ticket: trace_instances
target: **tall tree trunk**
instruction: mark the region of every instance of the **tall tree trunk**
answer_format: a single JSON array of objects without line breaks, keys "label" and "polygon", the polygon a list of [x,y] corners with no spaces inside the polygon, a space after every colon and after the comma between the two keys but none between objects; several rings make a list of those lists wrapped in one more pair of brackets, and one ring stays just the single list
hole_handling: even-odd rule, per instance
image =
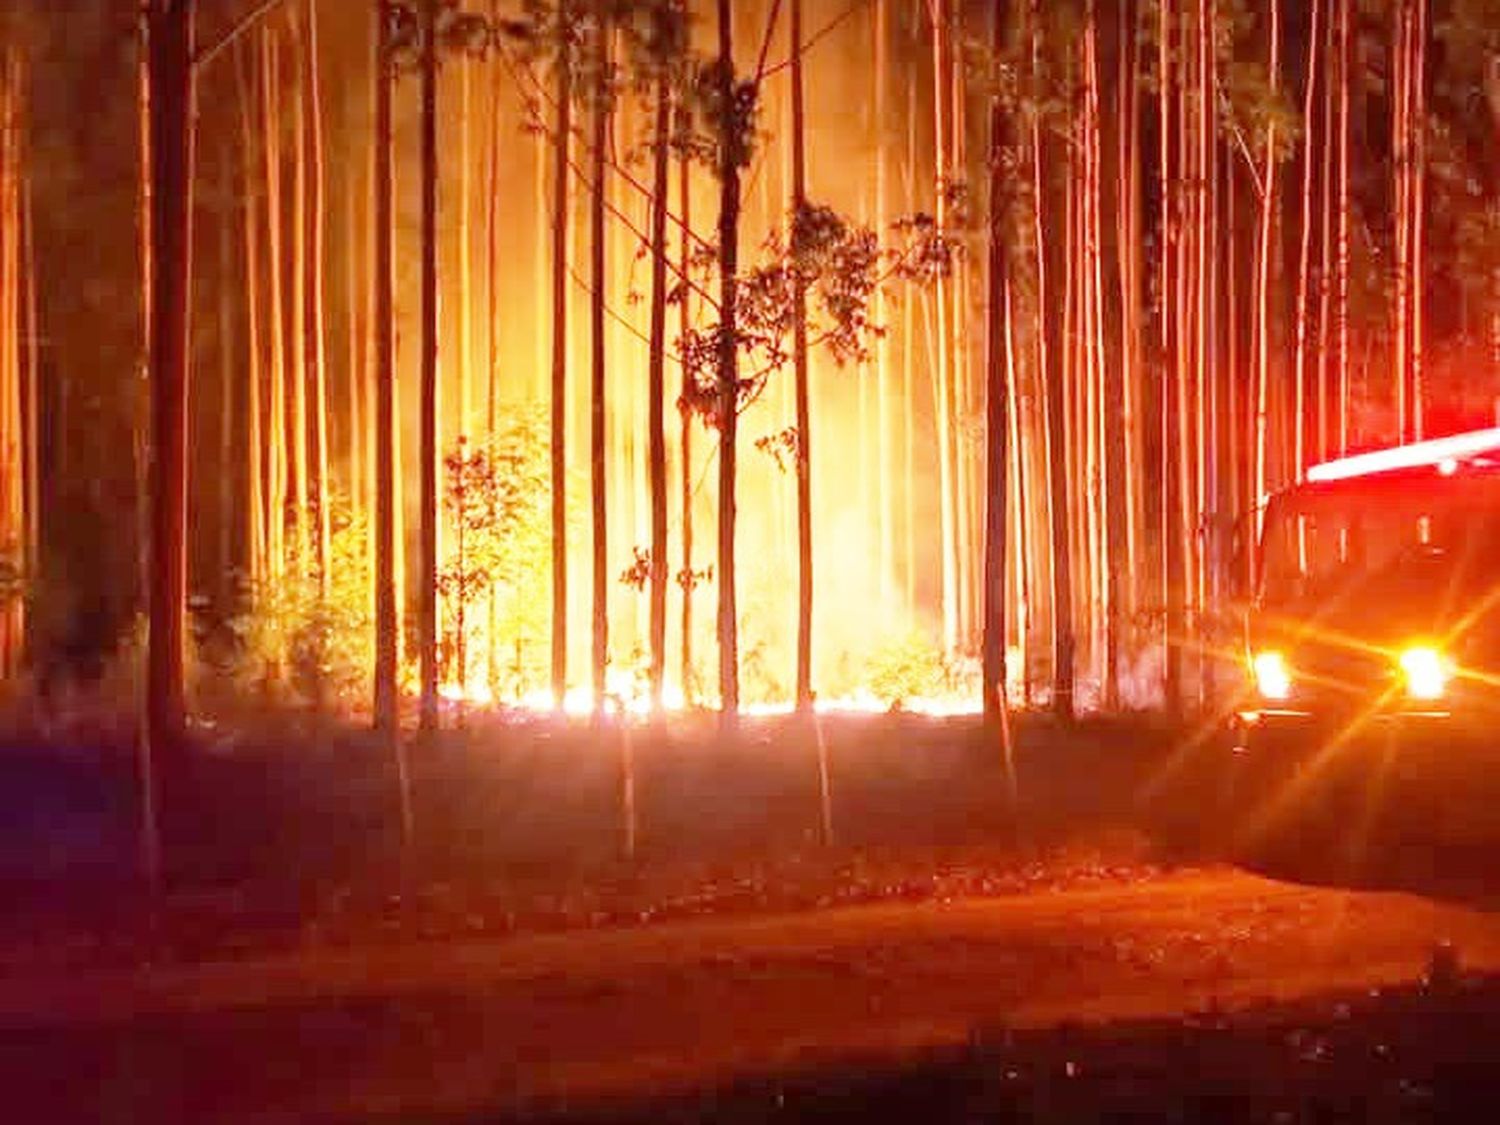
[{"label": "tall tree trunk", "polygon": [[1333,447],[1332,399],[1334,370],[1331,360],[1334,257],[1333,231],[1337,99],[1335,79],[1338,73],[1336,54],[1339,0],[1326,0],[1323,39],[1318,48],[1325,63],[1321,115],[1322,135],[1318,213],[1319,226],[1318,303],[1316,349],[1317,362],[1316,375],[1317,427],[1315,438],[1317,460],[1327,460]]},{"label": "tall tree trunk", "polygon": [[422,250],[421,281],[421,408],[419,450],[421,488],[420,503],[420,559],[418,624],[420,675],[420,730],[433,733],[438,727],[438,615],[437,611],[438,525],[438,240],[437,91],[438,69],[437,25],[441,0],[422,0],[421,11],[421,228]]},{"label": "tall tree trunk", "polygon": [[552,231],[552,332],[550,405],[551,558],[552,576],[551,634],[551,676],[554,704],[561,709],[567,692],[568,596],[566,453],[567,420],[569,219],[570,207],[569,180],[573,90],[570,36],[572,15],[568,1],[559,2],[558,18],[561,29],[558,50],[557,128],[554,153]]},{"label": "tall tree trunk", "polygon": [[[28,467],[28,382],[23,359],[24,308],[23,279],[25,264],[22,206],[23,156],[20,144],[24,129],[21,104],[22,86],[20,55],[15,46],[0,47],[0,577],[9,567],[19,568],[24,575],[32,572],[31,541],[27,526],[30,483]],[[14,590],[0,587],[0,684],[19,671],[23,646],[23,601]]]},{"label": "tall tree trunk", "polygon": [[[1005,153],[1010,143],[1009,122],[999,94],[991,96],[989,152],[988,310],[985,393],[986,415],[985,537],[982,623],[983,705],[986,722],[995,725],[1003,721],[1006,705],[1006,579],[1009,483],[1007,476],[1009,452],[1008,384],[1006,363],[1008,354],[1007,257],[1009,194]],[[993,7],[992,50],[997,59],[1004,54],[1008,0],[995,0]]]},{"label": "tall tree trunk", "polygon": [[1351,24],[1354,14],[1353,0],[1338,0],[1340,11],[1338,52],[1339,56],[1338,143],[1337,237],[1335,254],[1336,296],[1338,450],[1341,455],[1347,453],[1349,442],[1350,339],[1349,307],[1350,291],[1350,237],[1351,203],[1350,144],[1351,125],[1350,106],[1353,59],[1353,39]]},{"label": "tall tree trunk", "polygon": [[234,517],[236,475],[233,470],[234,452],[235,359],[232,345],[235,339],[234,287],[232,281],[235,271],[234,246],[233,161],[228,143],[221,145],[219,192],[225,209],[218,224],[217,319],[217,344],[220,367],[218,455],[219,459],[215,520],[216,541],[214,578],[219,606],[227,613],[235,595],[233,584],[234,556]]},{"label": "tall tree trunk", "polygon": [[393,68],[391,36],[392,0],[381,0],[377,13],[374,101],[375,121],[372,219],[374,242],[375,490],[375,623],[374,716],[376,729],[399,744],[399,713],[398,680],[400,629],[396,580],[396,510],[399,503],[394,445],[396,382],[394,346],[394,193],[392,96]]},{"label": "tall tree trunk", "polygon": [[306,0],[305,15],[306,91],[308,191],[306,218],[306,365],[309,373],[308,392],[312,400],[309,422],[311,427],[310,489],[316,523],[315,557],[318,569],[320,601],[328,601],[331,577],[331,489],[329,481],[326,332],[325,309],[326,177],[317,0]]},{"label": "tall tree trunk", "polygon": [[1161,323],[1162,372],[1160,473],[1162,494],[1160,533],[1163,557],[1164,630],[1164,704],[1169,715],[1179,715],[1183,707],[1182,648],[1185,628],[1184,597],[1185,563],[1181,530],[1183,519],[1181,459],[1181,340],[1175,306],[1179,270],[1176,263],[1181,234],[1176,211],[1181,193],[1174,179],[1180,156],[1173,131],[1180,128],[1181,106],[1172,65],[1173,7],[1169,0],[1161,0],[1158,42],[1160,175],[1161,179],[1160,245],[1162,306]]},{"label": "tall tree trunk", "polygon": [[591,231],[590,316],[591,340],[590,439],[592,543],[592,671],[593,703],[596,713],[602,713],[606,696],[609,634],[608,603],[608,543],[606,455],[606,334],[605,305],[607,294],[605,223],[607,160],[611,111],[604,77],[611,64],[610,38],[613,31],[604,23],[597,31],[596,57],[598,89],[593,90],[591,172],[593,188],[589,202]]},{"label": "tall tree trunk", "polygon": [[720,327],[717,348],[717,417],[719,432],[718,576],[719,588],[718,620],[721,721],[726,730],[734,730],[738,724],[739,684],[735,554],[737,443],[739,405],[738,346],[738,247],[741,206],[741,175],[749,139],[744,135],[735,97],[738,87],[734,65],[732,0],[717,0],[718,47],[717,78],[720,103],[717,133],[720,191],[718,226],[719,237]]},{"label": "tall tree trunk", "polygon": [[793,308],[793,355],[795,383],[798,574],[798,597],[795,706],[804,713],[812,708],[812,622],[814,566],[812,542],[810,400],[807,324],[807,289],[799,258],[802,236],[803,214],[807,206],[805,122],[802,52],[802,0],[790,0],[792,206]]},{"label": "tall tree trunk", "polygon": [[[269,536],[270,578],[279,582],[286,569],[287,483],[286,382],[286,309],[284,290],[283,228],[279,82],[274,39],[269,29],[263,28],[260,38],[260,87],[264,143],[262,147],[266,195],[268,279],[268,313],[270,357],[270,385],[266,418],[270,515]],[[269,678],[279,678],[280,653],[273,658]]]},{"label": "tall tree trunk", "polygon": [[[132,387],[132,469],[135,503],[135,613],[149,613],[152,581],[151,546],[150,448],[151,383],[155,265],[154,258],[154,207],[153,194],[154,164],[151,152],[153,126],[150,39],[152,8],[142,3],[138,15],[137,105],[138,180],[137,187],[138,264],[140,287],[139,316],[139,359]],[[139,740],[143,765],[148,761],[146,739]],[[58,428],[66,435],[66,417],[58,419]]]},{"label": "tall tree trunk", "polygon": [[[892,345],[885,289],[877,286],[872,298],[872,319],[882,330],[875,342],[875,375],[877,386],[878,457],[879,463],[878,555],[880,603],[887,615],[895,602],[895,560],[896,550],[895,497],[897,468],[893,436],[894,419],[892,408]],[[885,239],[890,223],[889,155],[890,116],[889,61],[890,53],[889,0],[875,0],[874,37],[874,96],[875,228],[880,238]],[[881,621],[881,627],[890,628],[889,617]]]},{"label": "tall tree trunk", "polygon": [[[41,568],[43,483],[41,446],[42,438],[41,352],[35,194],[34,182],[29,172],[27,151],[23,145],[18,156],[21,200],[20,289],[20,338],[17,343],[23,383],[21,406],[22,411],[23,475],[25,483],[23,564],[29,574],[38,574]],[[31,653],[35,653],[35,617],[27,615],[24,605],[16,611],[23,617],[19,626]],[[24,85],[24,67],[18,62],[17,85]]]},{"label": "tall tree trunk", "polygon": [[[1038,246],[1038,289],[1043,306],[1037,329],[1043,342],[1043,376],[1045,388],[1050,529],[1052,557],[1053,662],[1052,708],[1059,716],[1070,720],[1074,711],[1074,675],[1073,572],[1069,528],[1068,438],[1065,421],[1066,342],[1061,331],[1066,293],[1063,229],[1068,197],[1063,143],[1035,114],[1032,123],[1036,171],[1036,234]],[[1037,0],[1031,2],[1033,80],[1039,81],[1039,55],[1042,34]]]},{"label": "tall tree trunk", "polygon": [[[950,335],[949,279],[940,272],[934,285],[936,363],[934,369],[939,471],[939,505],[942,591],[943,651],[951,657],[958,647],[960,603],[956,487],[952,427],[953,416]],[[945,112],[947,100],[948,0],[927,0],[932,27],[934,143],[936,180],[935,219],[940,236],[947,237],[948,209],[951,173],[948,163],[950,136]]]},{"label": "tall tree trunk", "polygon": [[651,501],[651,526],[649,614],[650,687],[652,712],[659,712],[663,705],[663,687],[666,652],[668,558],[668,517],[665,415],[665,389],[668,231],[667,227],[671,162],[670,143],[673,107],[670,87],[666,77],[658,78],[655,128],[652,155],[654,168],[651,204],[651,241],[652,263],[648,386],[649,470]]},{"label": "tall tree trunk", "polygon": [[1140,126],[1140,50],[1135,0],[1123,0],[1119,8],[1118,46],[1120,70],[1117,93],[1119,112],[1116,194],[1120,291],[1121,343],[1119,377],[1121,388],[1121,464],[1119,477],[1124,511],[1123,546],[1122,616],[1131,620],[1137,605],[1143,555],[1144,482],[1140,477],[1143,441],[1141,424],[1145,369],[1143,340],[1142,193]]},{"label": "tall tree trunk", "polygon": [[[680,361],[680,447],[682,568],[678,577],[682,592],[680,659],[681,690],[685,702],[691,706],[696,696],[696,677],[694,669],[693,620],[694,591],[697,581],[694,564],[693,473],[693,402],[692,369],[684,351]],[[684,154],[679,161],[679,195],[681,214],[679,277],[688,278],[693,254],[691,215],[691,161]],[[685,339],[693,324],[692,297],[691,287],[684,287],[679,308],[679,339]]]},{"label": "tall tree trunk", "polygon": [[[1255,455],[1256,461],[1255,487],[1257,497],[1266,495],[1269,488],[1269,400],[1271,384],[1271,264],[1274,252],[1276,201],[1276,126],[1273,118],[1267,127],[1264,145],[1264,165],[1261,177],[1260,221],[1256,255],[1255,323],[1256,391],[1257,398]],[[1279,74],[1280,0],[1270,0],[1269,47],[1269,81],[1274,92]]]},{"label": "tall tree trunk", "polygon": [[457,249],[456,336],[457,393],[454,414],[456,436],[461,439],[471,436],[474,358],[472,302],[473,286],[471,213],[472,201],[472,143],[471,139],[472,95],[472,77],[469,62],[460,56],[455,62],[459,81],[459,117],[457,125],[459,148],[457,156],[459,180],[455,195]]},{"label": "tall tree trunk", "polygon": [[309,311],[310,304],[309,263],[307,100],[305,76],[295,69],[301,61],[298,53],[305,45],[305,38],[294,21],[291,40],[294,53],[286,75],[278,68],[278,90],[284,80],[291,91],[293,122],[291,157],[292,173],[291,217],[291,315],[288,413],[286,419],[287,443],[291,456],[291,513],[296,577],[301,580],[311,572],[313,546],[310,538],[312,438],[308,407],[311,375],[309,364]]},{"label": "tall tree trunk", "polygon": [[1426,135],[1427,93],[1426,59],[1429,28],[1428,0],[1413,0],[1415,8],[1413,36],[1410,125],[1412,133],[1411,152],[1410,224],[1411,228],[1410,263],[1411,277],[1410,380],[1414,438],[1421,440],[1426,431],[1424,371],[1425,301],[1425,266]]},{"label": "tall tree trunk", "polygon": [[1395,5],[1396,25],[1392,51],[1392,133],[1395,246],[1395,288],[1393,364],[1398,433],[1402,441],[1412,441],[1422,436],[1422,248],[1425,147],[1424,143],[1426,0],[1398,0]]},{"label": "tall tree trunk", "polygon": [[1317,131],[1314,126],[1314,112],[1321,47],[1322,0],[1312,0],[1309,21],[1303,104],[1302,192],[1300,202],[1300,231],[1296,304],[1294,316],[1295,347],[1294,400],[1294,479],[1300,482],[1309,464],[1307,432],[1309,360],[1309,302],[1311,283],[1311,260],[1312,232],[1315,215],[1313,186]]},{"label": "tall tree trunk", "polygon": [[259,590],[266,574],[267,498],[263,430],[264,354],[262,332],[262,271],[260,261],[262,242],[258,218],[259,202],[255,187],[260,167],[257,147],[251,67],[245,54],[237,51],[235,58],[241,136],[243,200],[242,212],[245,308],[246,383],[246,509],[244,519],[246,569],[252,590]]},{"label": "tall tree trunk", "polygon": [[[500,333],[499,319],[500,297],[500,212],[500,157],[503,140],[502,98],[504,71],[496,66],[491,91],[491,118],[487,141],[486,195],[487,258],[486,263],[487,328],[486,387],[486,430],[491,458],[496,455],[499,427]],[[492,696],[499,698],[500,676],[497,585],[492,576],[487,588],[487,674]],[[499,0],[490,0],[489,15],[492,23],[498,23],[500,16]]]},{"label": "tall tree trunk", "polygon": [[152,407],[152,552],[154,581],[151,600],[147,696],[147,726],[152,752],[158,760],[181,749],[185,731],[184,656],[187,567],[186,533],[189,366],[193,138],[193,0],[153,0],[149,35],[150,69],[153,298],[151,310]]}]

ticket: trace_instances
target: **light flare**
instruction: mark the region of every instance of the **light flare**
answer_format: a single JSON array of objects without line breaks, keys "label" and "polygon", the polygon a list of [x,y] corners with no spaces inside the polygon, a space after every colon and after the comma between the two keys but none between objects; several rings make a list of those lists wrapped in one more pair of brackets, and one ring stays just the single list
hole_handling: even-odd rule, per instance
[{"label": "light flare", "polygon": [[1407,693],[1411,698],[1421,700],[1438,700],[1445,695],[1452,672],[1451,663],[1439,650],[1428,646],[1414,646],[1403,651],[1399,658],[1399,665],[1404,676]]},{"label": "light flare", "polygon": [[1285,701],[1291,695],[1292,679],[1290,669],[1282,653],[1274,651],[1256,653],[1251,664],[1258,692],[1263,698],[1273,701]]}]

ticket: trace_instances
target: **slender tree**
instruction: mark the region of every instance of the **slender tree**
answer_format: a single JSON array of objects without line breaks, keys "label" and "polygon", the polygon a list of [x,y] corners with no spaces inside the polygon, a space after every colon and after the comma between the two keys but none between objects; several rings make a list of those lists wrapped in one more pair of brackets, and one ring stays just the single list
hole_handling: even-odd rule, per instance
[{"label": "slender tree", "polygon": [[[684,699],[690,703],[694,700],[697,686],[694,665],[693,624],[693,603],[697,577],[695,569],[693,504],[694,496],[693,469],[694,376],[691,362],[684,349],[680,358],[680,387],[678,403],[680,420],[680,495],[682,565],[677,577],[682,591],[682,605],[680,639],[680,680]],[[691,160],[684,152],[679,159],[678,168],[681,227],[679,243],[679,274],[688,277],[693,253],[691,198]],[[693,296],[691,287],[684,287],[679,304],[679,338],[686,339],[693,326]]]},{"label": "slender tree", "polygon": [[394,264],[393,260],[394,210],[392,107],[393,57],[390,40],[392,21],[390,0],[382,0],[377,12],[374,82],[375,129],[371,216],[374,229],[375,443],[375,601],[376,645],[374,675],[374,714],[376,729],[395,739],[399,724],[398,674],[399,656],[399,619],[395,578],[396,535],[395,516],[398,503],[394,446],[396,379],[394,348]]},{"label": "slender tree", "polygon": [[421,0],[421,44],[420,48],[421,100],[420,136],[422,167],[421,369],[420,464],[420,560],[418,619],[420,678],[420,727],[425,733],[436,730],[438,723],[438,639],[437,600],[438,558],[438,279],[438,154],[437,149],[438,27],[440,0]]},{"label": "slender tree", "polygon": [[316,0],[305,0],[303,19],[305,29],[303,82],[306,120],[304,159],[307,165],[306,243],[305,337],[303,342],[310,400],[310,487],[315,522],[315,558],[318,571],[320,601],[327,603],[331,580],[331,513],[328,446],[329,439],[325,273],[326,269],[326,155],[318,6]]},{"label": "slender tree", "polygon": [[[669,76],[665,71],[656,80],[652,154],[653,168],[651,210],[651,292],[648,387],[649,468],[651,515],[649,642],[651,703],[654,711],[662,709],[666,646],[668,558],[668,518],[665,395],[668,231],[667,227],[671,164],[671,135],[673,106]],[[684,465],[687,435],[684,429]]]},{"label": "slender tree", "polygon": [[750,114],[753,109],[753,89],[737,81],[734,58],[732,0],[717,0],[718,56],[715,66],[716,101],[714,126],[720,192],[718,221],[719,317],[716,356],[716,418],[719,434],[719,496],[717,563],[719,590],[718,622],[721,713],[726,730],[737,727],[739,699],[738,630],[735,563],[737,448],[739,405],[738,277],[742,171],[748,162]]},{"label": "slender tree", "polygon": [[29,522],[32,500],[31,429],[34,417],[34,368],[29,372],[26,358],[28,329],[26,310],[27,241],[25,235],[25,171],[23,146],[23,73],[20,51],[13,43],[0,48],[0,683],[16,673],[21,664],[25,621],[19,579],[32,570],[34,549]]},{"label": "slender tree", "polygon": [[[1006,296],[1009,278],[1006,256],[1009,234],[1007,227],[1010,182],[1007,154],[1011,142],[1008,117],[999,92],[991,94],[989,150],[988,315],[986,342],[985,425],[985,529],[982,628],[983,702],[986,721],[994,725],[1002,721],[1006,704],[1006,580],[1009,483],[1007,475],[1009,461],[1008,310]],[[997,61],[1005,54],[1008,2],[995,0],[992,15],[992,55]]]},{"label": "slender tree", "polygon": [[596,713],[602,713],[606,702],[609,629],[608,517],[607,512],[606,381],[607,368],[606,307],[608,285],[606,248],[606,207],[608,155],[613,110],[611,42],[614,32],[607,16],[601,12],[594,28],[594,79],[591,91],[592,142],[590,147],[592,188],[589,198],[590,234],[590,327],[591,349],[590,384],[590,458],[592,541],[592,674],[593,702]]},{"label": "slender tree", "polygon": [[[1067,210],[1065,147],[1051,122],[1044,122],[1040,109],[1032,109],[1032,147],[1035,170],[1035,214],[1039,280],[1038,284],[1043,310],[1037,329],[1042,344],[1046,413],[1050,530],[1052,554],[1053,671],[1052,707],[1063,718],[1071,718],[1074,711],[1075,648],[1073,617],[1073,580],[1068,481],[1069,445],[1066,418],[1066,343],[1062,330],[1066,291],[1064,217],[1057,212]],[[1033,81],[1037,81],[1043,33],[1037,0],[1033,0],[1031,9],[1032,65]]]},{"label": "slender tree", "polygon": [[792,203],[793,311],[793,356],[795,383],[798,574],[796,678],[796,707],[803,712],[812,707],[812,621],[814,590],[814,565],[812,541],[811,424],[806,280],[799,262],[807,204],[807,188],[803,62],[802,0],[790,0]]},{"label": "slender tree", "polygon": [[573,91],[572,12],[569,0],[560,0],[557,9],[557,89],[555,102],[557,117],[554,145],[551,270],[552,339],[550,393],[550,450],[552,585],[551,679],[554,704],[561,708],[567,691],[568,597],[566,461],[568,360],[569,221],[571,193],[569,189]]},{"label": "slender tree", "polygon": [[151,593],[147,701],[148,743],[158,761],[180,750],[185,732],[184,653],[185,638],[187,457],[193,161],[193,0],[152,0],[149,26],[153,296],[151,308],[152,410],[152,551],[154,581]]}]

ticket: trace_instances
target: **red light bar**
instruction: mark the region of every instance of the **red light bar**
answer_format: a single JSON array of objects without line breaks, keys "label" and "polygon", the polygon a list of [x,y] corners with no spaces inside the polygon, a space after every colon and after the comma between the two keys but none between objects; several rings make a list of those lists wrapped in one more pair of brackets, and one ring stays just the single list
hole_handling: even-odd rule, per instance
[{"label": "red light bar", "polygon": [[1500,453],[1500,426],[1458,434],[1350,456],[1322,463],[1307,470],[1307,481],[1315,483],[1335,481],[1403,469],[1434,467],[1447,475],[1455,470],[1459,462],[1492,453]]}]

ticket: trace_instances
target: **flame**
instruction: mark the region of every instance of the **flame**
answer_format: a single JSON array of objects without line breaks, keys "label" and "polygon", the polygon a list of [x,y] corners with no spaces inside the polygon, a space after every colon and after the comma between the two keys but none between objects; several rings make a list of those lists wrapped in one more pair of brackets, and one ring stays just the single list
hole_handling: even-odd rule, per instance
[{"label": "flame", "polygon": [[[937,718],[976,715],[982,711],[979,702],[962,696],[918,697],[897,700],[881,698],[867,689],[858,689],[847,695],[815,699],[814,712],[820,715],[864,716],[905,713]],[[487,684],[473,683],[466,686],[451,682],[440,686],[440,696],[447,702],[482,708],[504,706],[537,715],[558,714],[579,718],[593,714],[599,709],[591,687],[570,687],[559,704],[550,690],[534,690],[514,700],[499,700]],[[649,689],[626,671],[610,669],[607,674],[603,713],[616,715],[649,716],[653,710]],[[796,707],[793,701],[742,702],[738,713],[748,717],[779,717],[795,714]],[[679,714],[690,709],[681,687],[669,683],[663,687],[662,712]],[[706,700],[703,706],[713,709],[716,701]]]},{"label": "flame", "polygon": [[[572,686],[559,701],[549,689],[535,687],[514,698],[498,696],[488,681],[483,668],[472,669],[465,684],[452,679],[440,685],[439,694],[446,703],[482,709],[503,708],[536,716],[555,715],[586,717],[600,711],[608,715],[646,717],[654,713],[648,678],[637,671],[616,667],[607,668],[603,706],[598,706],[591,686]],[[981,701],[973,695],[957,690],[947,694],[894,697],[884,696],[867,687],[857,687],[844,694],[816,697],[813,709],[815,714],[829,716],[873,716],[900,713],[936,718],[973,716],[982,712]],[[795,715],[795,701],[783,700],[742,702],[738,710],[742,716],[769,718]],[[671,714],[685,712],[693,708],[680,684],[670,680],[663,685],[661,712]],[[1019,651],[1011,650],[1012,698],[1019,698]],[[702,696],[695,706],[707,710],[717,710],[718,699]],[[415,691],[415,683],[408,683],[408,690]]]}]

